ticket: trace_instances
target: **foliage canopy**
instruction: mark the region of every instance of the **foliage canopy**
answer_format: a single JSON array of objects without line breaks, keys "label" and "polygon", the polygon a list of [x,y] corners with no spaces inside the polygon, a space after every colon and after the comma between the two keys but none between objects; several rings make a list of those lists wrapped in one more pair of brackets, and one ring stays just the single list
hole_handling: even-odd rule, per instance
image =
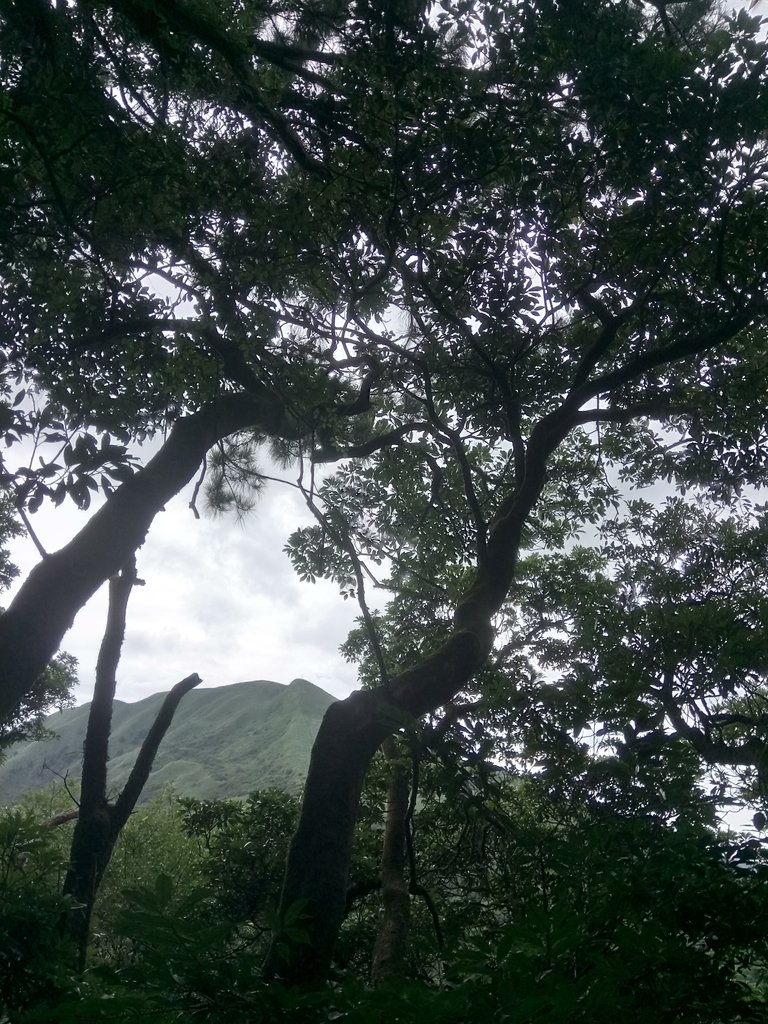
[{"label": "foliage canopy", "polygon": [[[766,484],[766,307],[768,54],[758,18],[705,3],[643,3],[638,0],[354,3],[169,0],[160,10],[136,0],[0,3],[4,192],[0,223],[5,445],[34,444],[35,462],[3,461],[3,484],[27,510],[70,496],[85,509],[99,487],[107,500],[77,538],[35,570],[0,620],[0,716],[7,721],[30,696],[78,608],[132,557],[160,507],[206,463],[214,505],[247,508],[260,477],[253,453],[268,440],[276,457],[301,461],[303,486],[318,523],[293,535],[287,550],[304,579],[327,575],[361,603],[361,630],[347,644],[369,686],[330,710],[318,737],[285,878],[281,921],[306,916],[302,941],[273,943],[267,970],[290,982],[325,979],[343,917],[359,798],[373,753],[393,731],[413,745],[424,715],[453,748],[453,776],[462,781],[461,757],[488,766],[504,735],[507,760],[541,759],[551,777],[550,801],[580,800],[568,842],[614,801],[619,817],[638,816],[636,843],[663,842],[664,878],[682,878],[689,856],[715,889],[723,867],[703,837],[713,806],[699,793],[704,767],[723,769],[716,796],[763,797],[765,772],[765,510],[739,498],[744,486]],[[499,982],[533,1020],[540,1010],[530,977],[582,977],[582,938],[562,958],[519,937],[498,939]],[[631,914],[606,943],[637,942],[651,959],[661,924]],[[135,465],[125,446],[170,427],[167,441],[147,467]],[[681,493],[660,509],[626,497],[628,490],[662,482]],[[603,995],[628,980],[592,975],[593,1020]],[[403,906],[395,842],[385,903]],[[374,615],[366,602],[367,581],[388,590],[392,600]],[[579,735],[603,736],[609,756],[595,758]],[[573,846],[553,873],[567,890]],[[685,946],[697,977],[700,947],[693,931]],[[597,547],[576,546],[586,528],[599,532]],[[733,981],[739,968],[728,952],[722,969]],[[312,467],[340,464],[319,483]],[[668,1020],[683,1014],[669,993]],[[397,778],[398,744],[388,754]]]}]

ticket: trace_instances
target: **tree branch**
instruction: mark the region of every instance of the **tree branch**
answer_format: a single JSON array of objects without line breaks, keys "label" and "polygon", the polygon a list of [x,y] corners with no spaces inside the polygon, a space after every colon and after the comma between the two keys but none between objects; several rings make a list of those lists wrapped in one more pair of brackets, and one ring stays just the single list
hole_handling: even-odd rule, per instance
[{"label": "tree branch", "polygon": [[113,322],[96,332],[90,332],[82,336],[73,346],[73,351],[77,353],[95,349],[101,349],[109,342],[152,332],[169,333],[177,333],[183,331],[200,332],[201,326],[200,320],[191,318],[162,318],[142,317]]},{"label": "tree branch", "polygon": [[409,421],[389,433],[374,437],[366,441],[340,449],[329,443],[312,453],[311,458],[312,463],[319,464],[338,461],[349,458],[364,458],[383,448],[395,445],[406,435],[418,430],[425,431],[431,431],[431,425],[425,421]]},{"label": "tree branch", "polygon": [[361,385],[359,394],[353,400],[338,407],[337,411],[340,415],[349,416],[369,411],[371,403],[371,392],[373,385],[382,375],[382,369],[377,363],[370,368]]},{"label": "tree branch", "polygon": [[701,729],[691,725],[686,721],[673,695],[674,672],[668,668],[664,673],[661,690],[664,710],[675,729],[677,737],[686,740],[706,763],[730,766],[758,766],[768,758],[768,744],[755,737],[751,737],[742,744],[729,744],[721,740],[714,740]]},{"label": "tree branch", "polygon": [[691,415],[693,410],[671,405],[663,402],[647,402],[624,407],[593,408],[581,410],[573,416],[572,422],[575,426],[595,422],[609,422],[626,423],[643,416],[652,417],[666,417],[674,415]]},{"label": "tree branch", "polygon": [[158,748],[170,725],[179,703],[188,692],[203,681],[194,673],[176,684],[166,696],[153,724],[147,734],[128,778],[113,808],[111,826],[113,833],[119,833],[132,811],[144,787],[151,771]]},{"label": "tree branch", "polygon": [[48,557],[48,553],[39,538],[30,521],[25,509],[20,505],[16,510],[29,536],[42,559]]},{"label": "tree branch", "polygon": [[730,319],[704,334],[688,335],[668,345],[642,353],[629,363],[601,376],[585,382],[582,386],[571,391],[571,395],[580,398],[581,402],[598,394],[607,393],[636,378],[647,371],[693,356],[701,354],[729,340],[753,322],[760,311],[749,308],[733,314]]},{"label": "tree branch", "polygon": [[10,719],[57,650],[74,617],[103,582],[119,570],[143,542],[156,513],[195,475],[205,454],[216,441],[247,427],[290,439],[301,436],[301,428],[286,409],[283,400],[262,385],[254,393],[227,395],[175,423],[166,442],[146,466],[120,486],[67,545],[42,561],[32,571],[5,612],[0,617],[0,720]]},{"label": "tree branch", "polygon": [[[106,5],[117,10],[130,20],[140,34],[167,56],[184,54],[186,58],[193,48],[183,42],[183,37],[191,38],[219,55],[228,65],[241,90],[234,102],[243,112],[266,123],[275,141],[281,144],[303,169],[324,178],[330,176],[327,168],[308,151],[290,124],[266,101],[258,88],[252,71],[249,50],[238,41],[231,38],[220,25],[177,0],[164,0],[161,10],[136,0],[113,0]],[[267,47],[261,46],[261,56],[275,64],[274,53],[270,58]],[[294,73],[300,73],[300,68],[293,68]]]},{"label": "tree branch", "polygon": [[588,378],[592,370],[603,355],[608,351],[615,340],[619,327],[626,319],[628,313],[619,317],[612,315],[605,305],[595,296],[591,294],[587,289],[581,291],[578,297],[581,304],[598,318],[602,327],[598,338],[582,356],[575,371],[572,385],[574,389],[580,387]]},{"label": "tree branch", "polygon": [[80,810],[76,807],[58,813],[42,822],[43,827],[50,828],[56,828],[68,823],[78,818]]},{"label": "tree branch", "polygon": [[83,758],[80,807],[83,815],[92,814],[99,803],[106,799],[108,751],[116,681],[116,672],[120,657],[125,631],[127,603],[136,580],[136,569],[135,558],[131,554],[122,570],[109,580],[109,597],[106,626],[97,659],[94,692],[90,708],[83,750]]}]

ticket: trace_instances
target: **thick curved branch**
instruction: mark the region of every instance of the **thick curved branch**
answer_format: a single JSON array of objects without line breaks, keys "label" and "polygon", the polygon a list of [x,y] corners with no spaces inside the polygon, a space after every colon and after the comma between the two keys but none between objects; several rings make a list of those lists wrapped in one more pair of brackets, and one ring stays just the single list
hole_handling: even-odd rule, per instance
[{"label": "thick curved branch", "polygon": [[0,617],[0,721],[11,717],[57,650],[78,611],[107,579],[116,573],[143,542],[156,513],[193,477],[210,447],[222,437],[252,427],[271,435],[294,438],[302,431],[287,412],[282,400],[262,386],[254,393],[225,396],[175,424],[165,444],[147,465],[117,489],[68,545],[44,559],[33,570],[5,612]]},{"label": "thick curved branch", "polygon": [[742,744],[729,744],[722,740],[713,739],[705,730],[692,725],[687,722],[673,695],[674,673],[668,668],[664,673],[661,688],[664,710],[676,731],[670,738],[686,740],[707,764],[730,766],[750,766],[757,767],[768,759],[768,745],[757,737],[750,737]]},{"label": "thick curved branch", "polygon": [[685,722],[678,709],[676,714],[669,708],[665,708],[668,716],[675,726],[676,732],[670,736],[671,740],[680,739],[688,742],[705,763],[710,765],[756,767],[765,762],[768,757],[768,745],[756,737],[750,737],[742,744],[729,744],[722,740],[716,740],[709,736],[702,730]]},{"label": "thick curved branch", "polygon": [[371,401],[371,392],[373,385],[380,377],[382,373],[381,367],[376,364],[370,370],[363,380],[358,395],[351,401],[340,406],[337,411],[341,415],[350,416],[365,412],[370,409]]},{"label": "thick curved branch", "polygon": [[[131,338],[152,333],[169,334],[185,333],[198,335],[204,339],[214,356],[220,360],[223,369],[230,380],[250,391],[259,386],[257,377],[239,347],[230,339],[223,336],[208,322],[199,318],[158,318],[145,317],[128,319],[109,324],[100,331],[88,332],[73,347],[74,352],[100,351],[108,344],[126,338]],[[188,248],[183,253],[190,263],[196,263],[199,271],[200,262]]]},{"label": "thick curved branch", "polygon": [[615,317],[600,300],[585,289],[579,296],[579,300],[582,306],[589,312],[595,315],[601,324],[601,329],[595,341],[582,356],[575,371],[572,384],[573,388],[578,388],[587,381],[589,375],[603,355],[607,353],[615,341],[619,327],[626,319],[627,313]]},{"label": "thick curved branch", "polygon": [[[221,25],[176,0],[167,0],[155,11],[154,6],[134,0],[113,0],[104,4],[126,17],[140,34],[167,57],[187,59],[194,51],[193,42],[200,44],[217,54],[226,62],[241,90],[233,102],[242,112],[263,123],[274,139],[285,148],[298,164],[306,171],[324,178],[330,176],[327,168],[309,152],[288,121],[266,101],[256,82],[251,66],[251,50],[272,63],[281,66],[275,59],[275,52],[253,40],[251,46],[245,46],[237,39],[230,37]],[[301,74],[302,68],[294,60],[292,74]],[[316,83],[320,77],[310,71],[310,76]]]},{"label": "thick curved branch", "polygon": [[200,331],[200,321],[192,318],[153,317],[135,317],[107,324],[103,329],[87,333],[74,343],[73,352],[84,352],[92,349],[101,350],[107,342],[133,337],[153,332],[166,333]]},{"label": "thick curved branch", "polygon": [[631,361],[615,370],[588,381],[573,390],[570,394],[580,396],[581,402],[596,395],[607,393],[635,379],[647,371],[704,353],[728,341],[753,323],[761,310],[750,307],[733,314],[729,319],[715,327],[711,331],[700,334],[687,335],[670,344],[642,353]]},{"label": "thick curved branch", "polygon": [[573,418],[574,425],[584,425],[589,423],[604,422],[626,423],[641,417],[663,417],[692,415],[694,409],[674,406],[664,402],[640,403],[625,407],[591,408],[580,410]]},{"label": "thick curved branch", "polygon": [[331,444],[327,444],[311,454],[311,461],[316,464],[334,462],[349,458],[364,458],[383,448],[395,445],[406,435],[415,431],[431,431],[431,425],[425,421],[409,421],[392,431],[360,443],[340,449]]}]

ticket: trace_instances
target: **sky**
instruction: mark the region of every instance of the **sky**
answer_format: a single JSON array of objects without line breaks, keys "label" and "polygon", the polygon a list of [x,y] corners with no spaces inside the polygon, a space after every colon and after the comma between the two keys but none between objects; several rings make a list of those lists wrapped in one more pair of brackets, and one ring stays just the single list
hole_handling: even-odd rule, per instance
[{"label": "sky", "polygon": [[[261,678],[285,684],[298,677],[307,679],[341,699],[356,687],[356,668],[345,661],[338,651],[358,613],[357,603],[343,600],[334,585],[321,580],[314,584],[301,583],[282,549],[294,528],[312,521],[298,490],[269,481],[254,510],[240,523],[232,516],[210,518],[199,503],[202,518],[197,521],[189,507],[193,484],[184,489],[155,519],[144,545],[137,553],[137,570],[146,585],[133,588],[128,608],[126,636],[117,677],[116,698],[130,702],[167,689],[184,677],[197,671],[205,688]],[[79,685],[75,695],[78,705],[91,699],[96,660],[106,618],[107,590],[106,583],[80,612],[61,646],[79,659]],[[58,550],[82,527],[96,506],[81,514],[70,501],[56,509],[43,507],[30,521],[46,551]],[[40,556],[29,537],[23,536],[11,544],[12,559],[21,571],[15,585],[0,598],[5,607]]]}]

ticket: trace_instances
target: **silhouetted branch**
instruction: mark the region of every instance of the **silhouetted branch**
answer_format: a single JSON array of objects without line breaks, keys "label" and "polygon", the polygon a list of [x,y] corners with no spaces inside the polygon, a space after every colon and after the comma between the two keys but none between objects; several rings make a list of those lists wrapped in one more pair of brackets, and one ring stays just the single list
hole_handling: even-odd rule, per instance
[{"label": "silhouetted branch", "polygon": [[425,421],[408,421],[393,431],[372,438],[366,441],[340,449],[331,444],[327,444],[311,454],[311,461],[316,464],[334,462],[349,458],[361,458],[366,457],[383,448],[390,447],[398,443],[408,434],[418,430],[425,431],[431,430],[431,425]]},{"label": "silhouetted branch", "polygon": [[171,723],[177,707],[184,695],[202,682],[200,676],[194,673],[176,684],[166,696],[153,724],[147,734],[128,778],[113,808],[113,829],[120,830],[132,811],[150,774],[158,748]]}]

